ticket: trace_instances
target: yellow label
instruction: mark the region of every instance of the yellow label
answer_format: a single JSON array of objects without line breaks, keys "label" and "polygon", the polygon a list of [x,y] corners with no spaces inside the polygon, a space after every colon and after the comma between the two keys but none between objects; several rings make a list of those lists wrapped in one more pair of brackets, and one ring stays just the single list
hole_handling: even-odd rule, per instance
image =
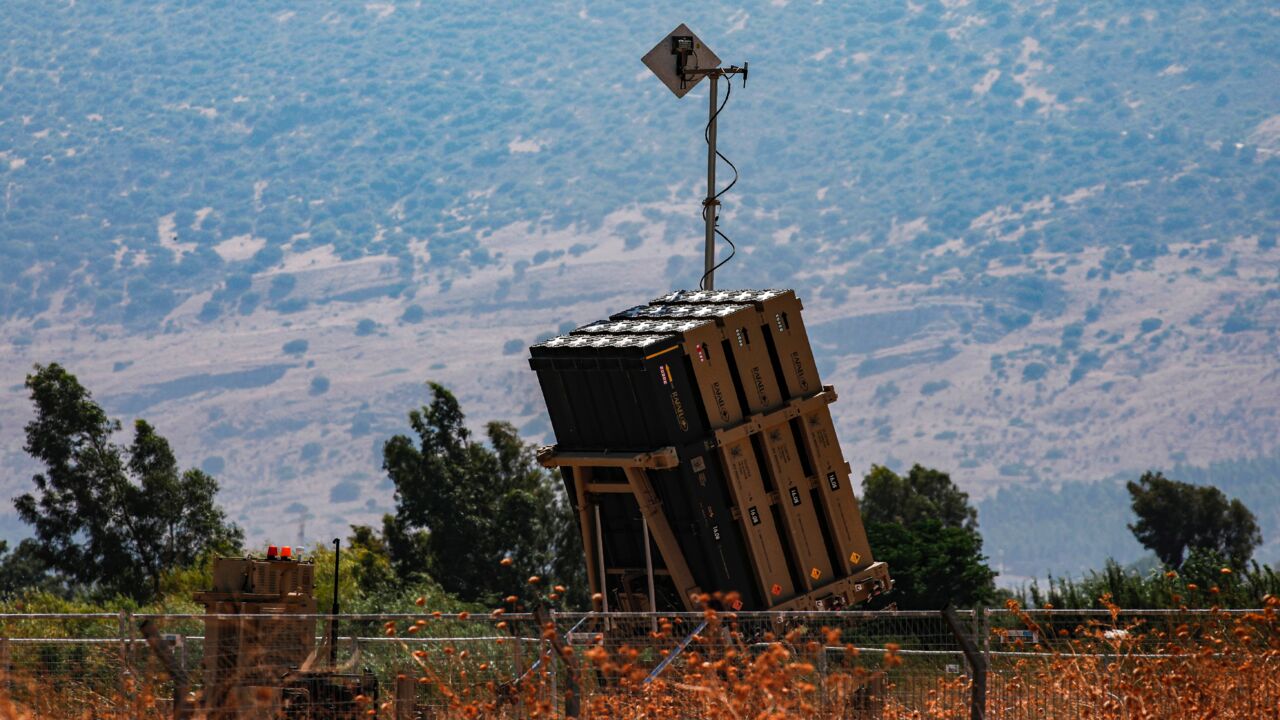
[{"label": "yellow label", "polygon": [[679,349],[679,346],[674,346],[650,355],[646,356],[645,359],[647,360]]},{"label": "yellow label", "polygon": [[861,558],[860,554],[855,551],[850,555],[849,559],[852,564],[856,565],[860,563]]},{"label": "yellow label", "polygon": [[816,581],[820,578],[822,574],[820,570],[816,567],[811,569],[810,575],[812,579]]}]

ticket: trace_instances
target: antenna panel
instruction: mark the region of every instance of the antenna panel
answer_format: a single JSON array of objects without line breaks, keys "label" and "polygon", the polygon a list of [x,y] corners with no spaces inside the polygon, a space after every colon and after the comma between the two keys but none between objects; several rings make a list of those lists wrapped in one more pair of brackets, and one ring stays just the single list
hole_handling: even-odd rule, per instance
[{"label": "antenna panel", "polygon": [[708,69],[718,67],[721,61],[685,24],[681,24],[667,35],[643,57],[642,62],[678,97],[682,97],[701,81],[703,76],[699,74],[683,80],[677,70],[679,55],[673,51],[673,37],[692,38],[692,47],[687,60],[689,69]]}]

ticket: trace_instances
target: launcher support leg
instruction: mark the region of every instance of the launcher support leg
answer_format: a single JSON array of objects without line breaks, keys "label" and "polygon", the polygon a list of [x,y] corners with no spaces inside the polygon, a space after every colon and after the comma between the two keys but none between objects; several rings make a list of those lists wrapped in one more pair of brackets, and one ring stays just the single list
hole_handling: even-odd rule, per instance
[{"label": "launcher support leg", "polygon": [[592,471],[591,467],[569,467],[573,479],[582,545],[586,558],[587,575],[590,593],[603,593],[602,578],[597,576],[597,567],[592,550],[596,547],[597,537],[595,530],[593,507],[594,503],[589,501],[586,486],[590,482]]},{"label": "launcher support leg", "polygon": [[[648,608],[649,612],[656,612],[656,598],[652,555],[650,544],[650,536],[648,520],[642,517],[643,541],[644,545],[646,568],[648,599]],[[652,632],[657,633],[658,631],[656,615],[651,621]]]},{"label": "launcher support leg", "polygon": [[649,531],[660,552],[677,589],[681,594],[681,600],[686,610],[693,611],[698,608],[691,597],[702,593],[696,584],[674,534],[661,510],[661,504],[644,470],[636,467],[628,467],[624,470],[643,517],[647,523]]},{"label": "launcher support leg", "polygon": [[[587,558],[588,579],[593,592],[605,593],[606,571],[603,555],[602,530],[599,524],[597,506],[591,498],[593,492],[621,492],[631,494],[635,499],[645,521],[645,527],[662,557],[686,611],[697,611],[698,603],[694,600],[702,591],[695,581],[673,531],[662,509],[662,505],[647,475],[646,469],[664,470],[677,467],[679,462],[675,447],[665,447],[638,453],[598,452],[559,453],[553,445],[538,449],[538,461],[545,467],[569,467],[572,475],[585,554]],[[590,485],[591,467],[609,467],[622,469],[628,482]],[[650,589],[651,605],[657,600]],[[650,585],[652,589],[652,569],[649,569]]]},{"label": "launcher support leg", "polygon": [[607,571],[605,560],[603,541],[603,534],[600,511],[600,507],[597,503],[594,507],[595,534],[597,542],[596,548],[599,565],[599,576],[601,585],[600,592],[602,600],[602,611],[608,614],[609,610],[607,591],[605,586],[607,582]]}]

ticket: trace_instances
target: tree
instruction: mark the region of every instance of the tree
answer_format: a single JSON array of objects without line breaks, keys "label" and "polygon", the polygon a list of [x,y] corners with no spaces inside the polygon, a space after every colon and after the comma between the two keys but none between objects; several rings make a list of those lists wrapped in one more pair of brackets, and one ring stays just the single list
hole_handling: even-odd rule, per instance
[{"label": "tree", "polygon": [[977,532],[977,512],[969,503],[968,494],[960,490],[946,473],[915,464],[903,478],[884,466],[873,465],[863,482],[864,493],[861,504],[862,516],[869,522],[911,525],[921,520],[934,519],[946,527],[956,527]]},{"label": "tree", "polygon": [[0,540],[0,595],[9,596],[25,591],[40,591],[55,592],[62,588],[62,579],[50,572],[50,568],[40,555],[40,544],[29,537],[21,541],[16,547],[10,550],[6,541]]},{"label": "tree", "polygon": [[967,494],[959,490],[945,472],[914,465],[905,478],[882,466],[874,466],[864,478],[861,508],[869,542],[877,559],[887,562],[895,582],[894,592],[885,597],[903,609],[939,609],[948,605],[969,606],[989,601],[995,595],[994,574],[982,553],[982,539],[977,530],[977,511],[969,505]]},{"label": "tree", "polygon": [[216,504],[217,480],[197,469],[180,471],[168,442],[143,420],[135,421],[133,441],[127,448],[112,443],[112,435],[120,429],[71,373],[55,363],[36,367],[25,383],[36,409],[36,418],[26,425],[26,451],[45,466],[45,472],[33,477],[37,494],[26,493],[14,500],[20,519],[33,526],[39,544],[38,558],[73,582],[147,601],[160,595],[162,577],[171,570],[195,565],[212,551],[238,551],[243,538],[240,528],[227,522],[223,510]]},{"label": "tree", "polygon": [[373,527],[362,525],[351,525],[352,532],[347,541],[346,555],[351,567],[356,584],[363,592],[375,592],[392,585],[394,581],[390,552],[384,539]]},{"label": "tree", "polygon": [[395,486],[396,516],[384,522],[384,536],[397,571],[403,577],[408,573],[425,572],[462,600],[493,604],[508,594],[520,592],[530,574],[553,579],[569,587],[572,597],[585,600],[584,557],[575,532],[566,532],[575,522],[559,484],[536,463],[532,447],[524,443],[510,423],[492,422],[487,425],[487,445],[471,440],[457,399],[443,386],[431,383],[432,403],[408,414],[416,439],[397,434],[384,445],[384,466]]},{"label": "tree", "polygon": [[1180,568],[1188,551],[1197,549],[1216,553],[1236,568],[1243,568],[1263,539],[1253,513],[1238,499],[1229,500],[1217,487],[1199,486],[1166,478],[1159,472],[1145,472],[1137,482],[1125,483],[1138,521],[1128,526],[1140,544],[1154,552],[1167,567]]}]

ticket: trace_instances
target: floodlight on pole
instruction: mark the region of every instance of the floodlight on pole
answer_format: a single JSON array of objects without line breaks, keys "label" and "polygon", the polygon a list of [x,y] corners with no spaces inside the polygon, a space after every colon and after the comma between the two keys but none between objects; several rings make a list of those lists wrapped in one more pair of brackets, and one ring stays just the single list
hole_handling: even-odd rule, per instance
[{"label": "floodlight on pole", "polygon": [[709,114],[705,135],[708,148],[707,171],[707,193],[703,203],[703,215],[705,227],[704,272],[699,287],[708,290],[714,289],[715,255],[715,239],[717,234],[729,241],[717,228],[720,204],[719,197],[729,188],[716,192],[716,170],[717,158],[728,160],[717,151],[717,118],[724,105],[719,103],[718,79],[723,76],[741,75],[744,87],[748,76],[748,62],[740,68],[735,65],[720,68],[720,60],[686,25],[681,24],[644,56],[642,62],[678,97],[682,97],[704,77],[709,78]]}]

